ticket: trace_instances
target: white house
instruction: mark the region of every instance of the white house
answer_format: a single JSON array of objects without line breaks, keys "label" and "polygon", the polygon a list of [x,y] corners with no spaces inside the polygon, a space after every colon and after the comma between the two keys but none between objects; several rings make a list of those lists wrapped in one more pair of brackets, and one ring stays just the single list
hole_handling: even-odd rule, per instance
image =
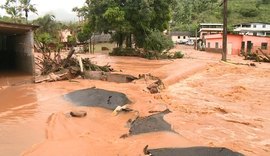
[{"label": "white house", "polygon": [[270,36],[270,23],[257,22],[254,22],[250,23],[244,23],[238,24],[234,26],[234,32],[238,32],[236,33],[246,35],[263,36]]},{"label": "white house", "polygon": [[199,29],[200,38],[203,39],[205,35],[215,34],[222,33],[223,31],[223,24],[219,23],[200,23],[200,31]]},{"label": "white house", "polygon": [[174,31],[170,33],[171,38],[174,43],[186,43],[189,39],[191,35],[191,34],[192,33],[188,32]]}]

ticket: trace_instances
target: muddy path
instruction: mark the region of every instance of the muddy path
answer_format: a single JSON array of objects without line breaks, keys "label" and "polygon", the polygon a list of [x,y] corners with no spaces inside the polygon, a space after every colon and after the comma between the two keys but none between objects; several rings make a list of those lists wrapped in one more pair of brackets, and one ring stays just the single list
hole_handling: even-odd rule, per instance
[{"label": "muddy path", "polygon": [[[270,142],[269,137],[270,126],[269,115],[270,108],[269,103],[270,99],[268,93],[270,92],[269,80],[269,69],[266,65],[256,68],[226,64],[215,61],[191,59],[158,61],[120,57],[109,57],[103,55],[99,56],[90,56],[100,64],[110,64],[119,71],[136,76],[143,73],[150,73],[161,78],[166,85],[166,89],[157,94],[150,94],[146,88],[148,81],[140,80],[130,83],[120,83],[77,79],[71,82],[67,81],[40,84],[36,85],[28,84],[0,89],[0,97],[20,97],[16,98],[7,98],[0,102],[10,103],[9,106],[1,105],[0,127],[1,131],[0,140],[5,140],[1,142],[0,151],[6,155],[63,155],[144,155],[143,150],[147,144],[155,153],[159,149],[193,149],[197,147],[224,147],[230,151],[245,155],[269,155]],[[92,87],[122,93],[126,95],[131,102],[129,107],[137,112],[121,113],[115,115],[108,109],[75,105],[70,101],[64,100],[64,95],[79,90]],[[129,136],[125,138],[119,138],[129,132],[128,120],[138,118],[138,111],[140,117],[144,118],[168,109],[172,112],[164,115],[162,120],[169,124],[173,132],[167,131],[160,131]],[[82,110],[87,112],[87,116],[83,118],[73,118],[67,115],[72,110]]]}]

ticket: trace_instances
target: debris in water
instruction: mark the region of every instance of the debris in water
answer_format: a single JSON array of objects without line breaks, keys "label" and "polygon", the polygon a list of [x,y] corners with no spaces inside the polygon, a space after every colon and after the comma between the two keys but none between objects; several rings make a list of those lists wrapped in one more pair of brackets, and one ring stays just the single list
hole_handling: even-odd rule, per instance
[{"label": "debris in water", "polygon": [[123,106],[117,106],[115,110],[113,111],[113,115],[116,115],[114,116],[119,115],[117,114],[122,111],[125,112],[129,112],[133,110],[127,107],[129,106],[125,105]]},{"label": "debris in water", "polygon": [[161,79],[159,77],[153,76],[150,74],[141,74],[143,75],[139,75],[139,79],[144,79],[146,82],[151,81],[150,83],[151,84],[147,86],[147,88],[151,94],[155,94],[160,92],[160,90],[165,89],[165,86]]},{"label": "debris in water", "polygon": [[78,118],[84,117],[88,114],[87,113],[86,111],[71,111],[70,114],[72,117],[80,117]]}]

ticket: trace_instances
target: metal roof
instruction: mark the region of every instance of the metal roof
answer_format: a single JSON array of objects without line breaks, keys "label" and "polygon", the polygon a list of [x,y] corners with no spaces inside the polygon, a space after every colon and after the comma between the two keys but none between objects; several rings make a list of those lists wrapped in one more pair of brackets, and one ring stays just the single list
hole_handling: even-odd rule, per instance
[{"label": "metal roof", "polygon": [[224,25],[221,23],[200,23],[200,25]]},{"label": "metal roof", "polygon": [[35,25],[25,24],[13,23],[0,21],[0,34],[5,35],[11,35],[22,34],[29,31],[37,29],[40,26]]},{"label": "metal roof", "polygon": [[234,26],[240,25],[251,24],[269,24],[270,26],[270,23],[266,22],[247,22],[243,23],[235,24]]},{"label": "metal roof", "polygon": [[191,34],[191,32],[185,31],[174,31],[169,34],[172,36],[190,36]]}]

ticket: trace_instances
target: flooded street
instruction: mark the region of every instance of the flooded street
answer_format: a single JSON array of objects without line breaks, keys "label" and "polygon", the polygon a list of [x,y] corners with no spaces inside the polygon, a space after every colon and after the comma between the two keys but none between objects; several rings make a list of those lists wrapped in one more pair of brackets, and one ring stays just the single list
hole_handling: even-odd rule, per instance
[{"label": "flooded street", "polygon": [[[129,83],[120,83],[92,80],[75,79],[71,81],[64,81],[48,83],[34,84],[29,83],[30,76],[0,76],[0,155],[53,156],[62,155],[103,155],[136,156],[143,155],[143,149],[148,144],[150,149],[165,148],[182,148],[203,146],[204,147],[224,147],[243,155],[266,156],[270,155],[270,104],[270,86],[269,82],[270,74],[269,64],[258,64],[254,67],[219,62],[220,55],[201,52],[194,52],[191,48],[183,50],[188,58],[177,60],[148,60],[140,58],[126,57],[110,57],[106,55],[82,55],[101,65],[109,63],[114,69],[122,73],[136,75],[149,73],[162,79],[166,88],[157,94],[150,94],[146,88],[149,83],[145,80],[139,80]],[[64,99],[64,95],[77,90],[86,89],[91,87],[124,93],[131,102],[130,108],[136,111],[114,115],[112,111],[102,108],[78,106]],[[171,125],[172,131],[163,131],[133,135],[126,138],[119,138],[130,131],[126,121],[139,117],[145,117],[168,109],[172,112],[163,116],[164,120]],[[71,110],[82,110],[87,112],[87,116],[83,118],[73,118],[68,115]],[[231,61],[242,62],[241,58],[231,57]]]}]

